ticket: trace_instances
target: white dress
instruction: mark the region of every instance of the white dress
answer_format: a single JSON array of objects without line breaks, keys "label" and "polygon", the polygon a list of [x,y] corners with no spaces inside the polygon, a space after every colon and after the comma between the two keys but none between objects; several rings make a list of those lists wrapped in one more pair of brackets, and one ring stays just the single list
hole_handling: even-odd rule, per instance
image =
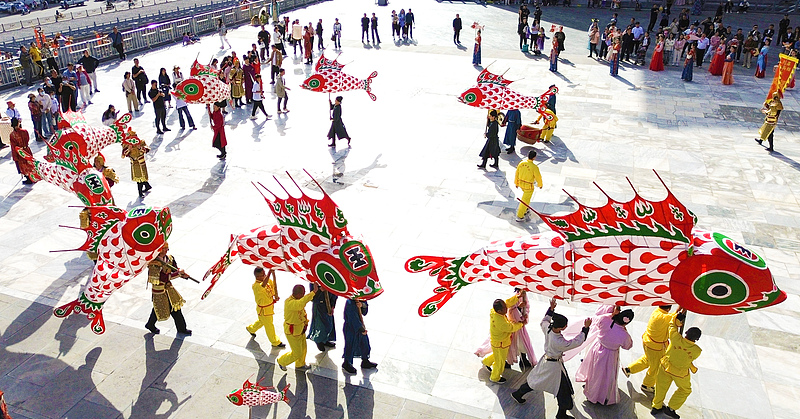
[{"label": "white dress", "polygon": [[554,333],[548,329],[551,321],[551,316],[546,313],[540,325],[545,336],[544,355],[540,358],[538,363],[527,377],[527,382],[530,388],[534,390],[538,390],[550,393],[554,395],[558,393],[561,382],[561,374],[567,374],[562,357],[564,352],[570,349],[580,346],[584,341],[586,337],[584,333],[580,333],[572,339],[568,340],[558,333]]}]

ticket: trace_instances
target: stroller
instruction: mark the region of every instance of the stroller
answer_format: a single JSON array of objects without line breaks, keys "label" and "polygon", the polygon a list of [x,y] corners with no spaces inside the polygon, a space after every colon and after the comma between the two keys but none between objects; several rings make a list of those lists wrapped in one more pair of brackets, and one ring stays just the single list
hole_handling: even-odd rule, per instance
[{"label": "stroller", "polygon": [[646,55],[648,48],[645,46],[640,46],[638,50],[636,51],[636,55],[634,63],[634,65],[640,65],[644,66],[645,64]]}]

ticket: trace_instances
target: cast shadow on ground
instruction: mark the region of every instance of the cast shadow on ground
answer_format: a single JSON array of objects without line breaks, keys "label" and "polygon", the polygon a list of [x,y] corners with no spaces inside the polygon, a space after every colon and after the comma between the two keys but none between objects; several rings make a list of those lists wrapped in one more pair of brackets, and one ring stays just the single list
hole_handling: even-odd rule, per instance
[{"label": "cast shadow on ground", "polygon": [[23,187],[18,187],[9,192],[0,202],[0,217],[4,216],[9,212],[11,208],[25,197],[32,189],[32,185],[22,185],[22,178],[20,178],[15,185],[15,188],[18,184]]},{"label": "cast shadow on ground", "polygon": [[320,184],[323,185],[328,193],[344,189],[364,180],[367,175],[374,169],[386,168],[387,164],[380,164],[379,160],[383,154],[378,154],[373,161],[368,166],[346,173],[345,161],[350,151],[349,147],[338,152],[333,147],[329,147],[329,151],[332,157],[333,173],[330,177],[323,180]]},{"label": "cast shadow on ground", "polygon": [[[619,401],[615,404],[606,406],[600,404],[592,403],[587,400],[583,400],[582,407],[585,414],[581,415],[576,411],[575,418],[584,417],[596,419],[616,418],[621,419],[636,419],[635,406],[636,403],[623,391],[619,391]],[[582,386],[576,386],[575,391],[582,391]]]},{"label": "cast shadow on ground", "polygon": [[[542,143],[545,147],[537,149],[538,154],[536,160],[537,162],[541,162],[549,160],[556,164],[563,163],[567,161],[575,163],[580,163],[575,156],[564,142],[555,134],[551,139],[549,143]],[[520,154],[526,156],[532,146],[525,146],[520,149]]]},{"label": "cast shadow on ground", "polygon": [[[308,374],[307,378],[311,385],[313,392],[314,417],[318,418],[331,417],[345,417],[344,412],[344,407],[338,399],[339,391],[338,381],[316,374]],[[357,416],[360,417],[368,417],[366,416]],[[354,417],[351,413],[350,417]]]},{"label": "cast shadow on ground", "polygon": [[179,134],[169,143],[165,145],[165,152],[180,151],[180,143],[190,135],[194,130],[190,128]]},{"label": "cast shadow on ground", "polygon": [[195,191],[178,198],[164,206],[170,208],[173,217],[182,217],[207,200],[217,191],[224,181],[226,177],[226,172],[227,166],[225,160],[221,160],[211,168],[209,176],[200,188]]},{"label": "cast shadow on ground", "polygon": [[[787,156],[783,154],[778,151],[773,151],[770,155],[775,158],[785,163],[794,169],[800,171],[800,163]],[[0,214],[2,214],[2,211],[0,211]]]},{"label": "cast shadow on ground", "polygon": [[[132,405],[130,414],[132,418],[169,418],[179,407],[190,399],[191,394],[179,402],[176,392],[169,388],[167,383],[164,379],[175,364],[184,341],[180,338],[174,338],[168,349],[156,351],[155,346],[155,335],[148,333],[144,336],[145,341],[146,369],[137,399]],[[163,404],[168,404],[167,410],[163,411]]]},{"label": "cast shadow on ground", "polygon": [[[300,370],[294,369],[295,379],[295,385],[293,390],[292,388],[291,410],[286,419],[294,419],[301,418],[305,419],[311,417],[307,414],[308,396],[309,396],[307,375],[305,370]],[[284,376],[279,384],[280,388],[283,388],[286,375]]]},{"label": "cast shadow on ground", "polygon": [[[499,169],[484,172],[484,176],[493,182],[496,190],[506,201],[496,205],[497,200],[479,202],[477,206],[498,218],[506,220],[509,224],[514,225],[525,230],[531,234],[539,233],[544,224],[536,217],[531,217],[530,221],[522,222],[515,221],[518,204],[516,194],[507,180],[505,172]],[[536,208],[536,204],[532,202],[531,206]]]},{"label": "cast shadow on ground", "polygon": [[496,394],[499,403],[506,417],[514,417],[536,419],[545,419],[545,393],[538,391],[533,391],[526,394],[525,397],[526,402],[521,405],[512,398],[511,393],[516,390],[525,382],[529,370],[523,372],[512,370],[507,368],[504,373],[508,381],[505,385],[500,385],[489,382],[489,373],[482,365],[478,375],[480,380],[485,383],[490,390]]},{"label": "cast shadow on ground", "polygon": [[355,384],[351,383],[351,376],[346,374],[343,390],[349,418],[357,418],[372,419],[375,404],[374,397],[374,391],[370,386],[369,379],[365,376],[364,381]]}]

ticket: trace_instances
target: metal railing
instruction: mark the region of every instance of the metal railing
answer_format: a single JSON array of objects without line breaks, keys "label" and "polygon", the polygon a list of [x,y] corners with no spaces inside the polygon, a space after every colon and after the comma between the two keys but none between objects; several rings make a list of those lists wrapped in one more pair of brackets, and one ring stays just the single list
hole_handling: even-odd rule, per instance
[{"label": "metal railing", "polygon": [[[195,35],[215,32],[217,19],[221,18],[227,27],[233,28],[242,24],[249,24],[254,17],[259,15],[262,8],[266,8],[268,16],[271,12],[271,1],[262,3],[252,3],[245,5],[238,5],[199,14],[187,16],[166,22],[146,26],[123,32],[125,54],[137,53],[166,45],[182,42],[182,34],[187,31]],[[113,59],[117,59],[118,55],[108,38],[99,38],[57,48],[56,61],[60,69],[65,68],[67,63],[73,63],[83,56],[83,51],[88,50],[92,56],[102,61]],[[0,60],[0,89],[12,88],[25,83],[23,70],[17,58]],[[277,2],[277,8],[282,13],[298,7],[319,1],[317,0],[283,0]]]},{"label": "metal railing", "polygon": [[[75,12],[65,10],[61,13],[61,17],[56,20],[55,13],[51,16],[36,18],[26,19],[10,23],[0,24],[0,32],[5,32],[18,30],[28,28],[35,28],[45,25],[77,19],[136,8],[140,8],[177,1],[179,0],[136,0],[131,7],[127,1],[122,1],[117,3],[113,3],[114,9],[107,9],[104,2],[102,7],[90,8]],[[60,5],[53,8],[43,9],[37,9],[33,11],[52,10],[60,10]]]}]

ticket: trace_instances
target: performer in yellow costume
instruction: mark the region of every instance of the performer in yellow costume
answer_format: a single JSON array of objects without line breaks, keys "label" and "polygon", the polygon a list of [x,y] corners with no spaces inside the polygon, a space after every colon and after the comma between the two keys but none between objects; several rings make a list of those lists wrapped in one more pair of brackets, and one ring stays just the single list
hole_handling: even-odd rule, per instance
[{"label": "performer in yellow costume", "polygon": [[773,134],[780,114],[783,108],[779,92],[774,92],[771,99],[767,100],[762,107],[761,111],[765,114],[765,119],[763,124],[759,131],[760,138],[756,138],[755,141],[760,144],[766,140],[769,144],[767,151],[773,152]]},{"label": "performer in yellow costume", "polygon": [[[301,285],[295,285],[292,292],[292,296],[285,301],[284,310],[284,331],[291,350],[278,358],[277,362],[282,371],[286,371],[286,366],[295,361],[295,369],[302,369],[307,367],[305,363],[307,348],[305,336],[305,332],[309,322],[306,313],[305,307],[313,298],[316,292],[312,291],[305,295],[305,288]],[[312,284],[312,289],[316,289],[316,285]]]},{"label": "performer in yellow costume", "polygon": [[537,154],[536,150],[531,150],[528,154],[528,159],[518,164],[515,175],[515,186],[523,190],[523,194],[521,200],[524,204],[520,202],[517,213],[517,221],[522,222],[526,213],[536,185],[541,189],[543,185],[542,178],[538,167],[533,161]]},{"label": "performer in yellow costume", "polygon": [[644,351],[644,355],[623,369],[623,373],[628,377],[632,374],[647,370],[641,389],[647,393],[653,393],[657,375],[661,360],[666,350],[669,343],[668,338],[669,326],[677,313],[670,313],[671,305],[660,306],[652,313],[648,322],[646,330],[642,338]]},{"label": "performer in yellow costume", "polygon": [[512,333],[520,329],[525,325],[521,322],[512,322],[506,317],[507,307],[516,305],[518,300],[518,294],[504,301],[500,299],[494,300],[493,307],[490,311],[490,340],[492,349],[492,353],[485,357],[482,361],[483,365],[491,372],[490,380],[495,383],[505,383],[506,379],[502,377],[504,370],[509,348],[511,344],[511,337]]},{"label": "performer in yellow costume", "polygon": [[149,319],[145,326],[149,330],[155,335],[161,332],[155,325],[156,321],[165,321],[171,316],[175,323],[178,333],[191,336],[192,331],[186,328],[186,323],[181,309],[185,301],[171,283],[171,279],[177,277],[187,278],[188,276],[183,270],[178,268],[174,258],[167,254],[169,247],[165,242],[156,258],[148,264],[148,281],[152,286],[152,298],[153,308]]},{"label": "performer in yellow costume", "polygon": [[554,131],[557,126],[558,117],[550,109],[546,109],[543,113],[551,118],[549,119],[543,115],[541,115],[537,119],[534,124],[538,124],[540,120],[544,118],[544,124],[540,136],[541,141],[546,142],[550,142]]},{"label": "performer in yellow costume", "polygon": [[148,181],[149,179],[146,163],[145,156],[149,149],[143,141],[135,145],[123,144],[122,155],[123,158],[128,157],[131,163],[131,177],[134,182],[136,182],[140,198],[152,188]]},{"label": "performer in yellow costume", "polygon": [[[695,344],[701,335],[701,330],[696,327],[692,327],[687,330],[684,337],[680,335],[679,328],[685,320],[686,310],[681,309],[670,324],[669,328],[670,344],[664,356],[661,361],[661,365],[656,380],[655,393],[652,404],[651,415],[663,413],[672,418],[678,418],[676,411],[682,406],[691,393],[691,386],[690,373],[696,373],[697,369],[692,362],[701,355],[701,348]],[[669,388],[674,381],[677,388],[667,404],[663,403]]]},{"label": "performer in yellow costume", "polygon": [[252,287],[257,307],[258,320],[245,328],[254,337],[256,337],[256,332],[263,326],[269,340],[273,347],[286,347],[276,336],[273,320],[274,312],[274,305],[279,299],[275,282],[269,275],[267,275],[262,267],[256,267],[254,270],[255,282]]}]

